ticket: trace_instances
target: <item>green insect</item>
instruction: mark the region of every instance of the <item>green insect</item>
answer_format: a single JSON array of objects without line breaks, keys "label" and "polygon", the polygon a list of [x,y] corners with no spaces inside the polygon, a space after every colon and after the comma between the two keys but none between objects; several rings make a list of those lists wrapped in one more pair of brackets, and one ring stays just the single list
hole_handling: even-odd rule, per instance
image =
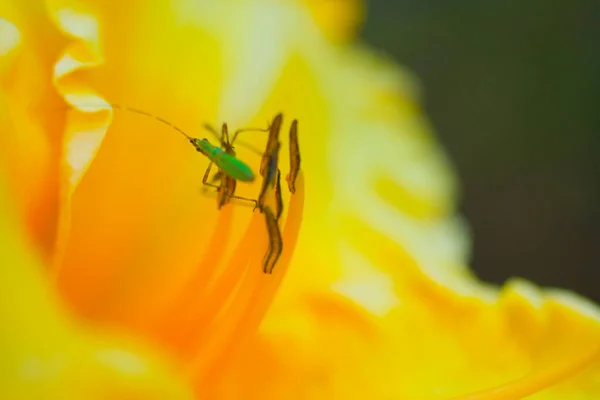
[{"label": "green insect", "polygon": [[[222,123],[222,127],[220,140],[222,148],[212,145],[206,138],[200,139],[189,137],[187,134],[183,133],[197,151],[203,154],[225,174],[234,179],[244,182],[253,182],[255,178],[253,171],[247,164],[237,158],[234,150],[233,143],[240,132],[260,129],[247,129],[239,130],[235,132],[233,140],[229,141],[228,127],[226,123]],[[219,136],[212,126],[205,124],[204,127],[215,135]]]},{"label": "green insect", "polygon": [[[141,110],[130,107],[111,104],[114,109],[124,110],[153,118],[181,133],[194,147],[199,152],[207,157],[210,161],[202,180],[203,185],[216,188],[218,195],[217,201],[219,209],[233,199],[243,200],[251,202],[265,215],[265,221],[269,238],[269,247],[265,256],[263,268],[264,273],[271,274],[283,250],[283,241],[278,221],[283,211],[283,205],[280,180],[281,174],[278,165],[280,144],[279,137],[283,117],[281,113],[277,114],[267,129],[248,128],[237,130],[230,142],[227,124],[223,122],[220,135],[211,125],[205,124],[204,128],[210,131],[220,141],[220,146],[215,146],[206,138],[200,139],[189,136],[183,130],[164,119]],[[254,172],[246,163],[237,158],[233,145],[239,133],[249,131],[269,132],[269,136],[264,154],[254,148],[253,150],[261,156],[260,173],[263,178],[258,200],[234,195],[238,181],[245,182],[253,182],[255,178]],[[300,153],[298,143],[298,121],[294,119],[290,131],[290,171],[286,178],[291,193],[295,194],[295,181],[300,169]],[[275,200],[275,210],[264,204],[268,193],[273,193]],[[209,183],[210,172],[213,164],[217,166],[218,171]],[[220,186],[211,182],[220,180]]]},{"label": "green insect", "polygon": [[[253,171],[247,164],[237,158],[233,145],[238,133],[245,131],[261,130],[252,128],[239,130],[235,132],[233,140],[229,141],[228,127],[225,122],[222,126],[220,139],[221,147],[214,146],[206,139],[200,139],[192,138],[186,135],[197,151],[205,155],[211,161],[205,173],[202,181],[203,185],[216,188],[218,193],[217,204],[219,209],[229,202],[232,199],[244,200],[254,204],[255,208],[259,206],[257,200],[234,195],[238,180],[244,182],[252,182],[255,178]],[[220,186],[208,181],[213,163],[220,170],[213,176],[213,180],[221,180]],[[206,124],[203,126],[217,136],[218,134],[211,125]]]},{"label": "green insect", "polygon": [[[217,201],[217,205],[219,209],[233,199],[248,201],[253,203],[255,207],[259,207],[257,200],[235,195],[237,181],[246,182],[253,182],[255,179],[255,175],[251,168],[244,162],[237,158],[233,145],[239,133],[250,131],[265,131],[269,129],[259,129],[251,128],[239,129],[234,133],[233,140],[229,140],[228,126],[225,122],[222,127],[220,136],[212,126],[206,124],[203,126],[220,140],[220,146],[215,146],[206,138],[201,139],[192,137],[180,128],[162,118],[143,111],[130,107],[113,104],[110,105],[114,108],[127,111],[153,118],[160,122],[169,126],[183,135],[194,147],[199,152],[207,157],[210,161],[202,180],[203,185],[215,188],[218,194]],[[208,181],[213,163],[219,170],[214,176],[212,181],[221,179],[220,186]]]}]

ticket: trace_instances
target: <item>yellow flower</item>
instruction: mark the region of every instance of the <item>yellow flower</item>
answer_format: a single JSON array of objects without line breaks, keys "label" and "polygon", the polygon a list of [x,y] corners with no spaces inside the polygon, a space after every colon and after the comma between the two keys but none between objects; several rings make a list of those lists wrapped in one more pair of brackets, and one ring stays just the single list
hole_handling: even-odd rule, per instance
[{"label": "yellow flower", "polygon": [[[307,398],[442,399],[509,399],[534,394],[533,399],[592,399],[600,396],[600,317],[597,307],[569,292],[539,289],[518,279],[499,289],[479,283],[465,266],[469,240],[454,208],[455,178],[419,107],[419,90],[414,78],[379,55],[354,43],[353,30],[362,18],[362,3],[348,0],[300,1],[249,0],[120,2],[38,1],[24,4],[15,0],[0,4],[0,136],[1,166],[7,171],[0,195],[0,246],[2,261],[2,346],[3,398],[107,398],[191,398],[218,398],[303,399]],[[178,133],[151,118],[111,109],[106,102],[129,106],[156,115],[199,137],[203,122],[227,121],[232,127],[262,126],[278,112],[285,113],[284,132],[293,118],[298,118],[303,173],[295,196],[284,191],[284,253],[272,276],[262,274],[262,258],[268,243],[262,214],[231,204],[217,212],[215,199],[199,189],[207,162]],[[237,154],[257,171],[260,158],[240,145]],[[264,148],[266,135],[258,132],[239,135],[246,142]],[[258,184],[237,186],[239,196],[256,197]],[[280,152],[284,175],[288,164],[287,151]]]}]

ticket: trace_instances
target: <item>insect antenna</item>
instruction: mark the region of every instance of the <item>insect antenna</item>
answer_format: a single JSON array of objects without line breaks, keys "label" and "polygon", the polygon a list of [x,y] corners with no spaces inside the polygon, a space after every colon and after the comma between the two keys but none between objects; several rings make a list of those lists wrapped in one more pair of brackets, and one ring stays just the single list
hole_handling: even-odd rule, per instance
[{"label": "insect antenna", "polygon": [[112,108],[127,111],[152,118],[174,129],[180,133],[189,140],[195,139],[184,132],[185,131],[168,121],[160,117],[144,111],[132,107],[114,104],[109,104]]}]

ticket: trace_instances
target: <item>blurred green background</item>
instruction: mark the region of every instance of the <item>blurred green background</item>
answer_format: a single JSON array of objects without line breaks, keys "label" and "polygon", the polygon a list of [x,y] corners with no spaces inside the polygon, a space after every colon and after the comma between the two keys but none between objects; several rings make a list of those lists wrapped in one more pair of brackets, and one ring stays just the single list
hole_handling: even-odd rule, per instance
[{"label": "blurred green background", "polygon": [[600,1],[584,0],[567,1],[533,0],[452,1],[442,0],[370,0],[363,38],[414,71],[422,81],[426,111],[457,169],[462,185],[461,211],[469,221],[473,234],[473,267],[481,279],[500,283],[512,276],[522,276],[543,285],[569,288],[600,302]]}]

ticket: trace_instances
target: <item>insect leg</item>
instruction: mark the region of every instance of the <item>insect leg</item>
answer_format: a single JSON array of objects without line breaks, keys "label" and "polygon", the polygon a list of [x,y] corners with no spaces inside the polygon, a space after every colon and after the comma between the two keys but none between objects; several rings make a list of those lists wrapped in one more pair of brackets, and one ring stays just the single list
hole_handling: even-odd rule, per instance
[{"label": "insect leg", "polygon": [[[236,142],[237,137],[238,133],[245,132],[249,132],[253,131],[264,132],[268,131],[268,127],[267,129],[249,128],[243,128],[245,129],[240,129],[234,132],[233,138],[230,143],[230,144],[233,149],[233,143]],[[260,156],[263,156],[263,152],[260,151],[260,150],[253,146],[247,143],[243,142],[237,142],[240,143],[245,147],[250,150],[254,153]]]},{"label": "insect leg", "polygon": [[233,138],[231,141],[232,146],[233,144],[236,140],[239,133],[246,132],[266,132],[270,130],[270,125],[269,127],[265,129],[253,128],[247,128],[239,129],[234,132]]},{"label": "insect leg", "polygon": [[222,171],[217,171],[219,172],[215,173],[211,179],[211,182],[215,182],[222,179],[224,175]]},{"label": "insect leg", "polygon": [[[227,151],[227,150],[231,148],[230,144],[228,142],[224,142],[224,136],[223,131],[220,135],[214,127],[207,123],[206,122],[203,126],[203,127],[214,135],[220,142],[223,149]],[[226,124],[223,125],[226,126]]]},{"label": "insect leg", "polygon": [[233,147],[231,142],[229,140],[228,127],[229,126],[225,123],[222,124],[221,135],[221,143],[224,149],[227,151],[233,150]]},{"label": "insect leg", "polygon": [[[231,146],[235,142],[239,133],[244,132],[248,132],[252,131],[257,132],[270,132],[268,141],[267,146],[267,152],[263,153],[256,149],[246,144],[243,144],[252,150],[257,154],[262,156],[266,153],[268,154],[273,146],[273,142],[278,136],[282,120],[282,114],[280,113],[275,116],[275,117],[271,123],[267,123],[268,127],[266,129],[252,128],[245,128],[236,130],[231,141]],[[261,173],[262,176],[262,170]]]},{"label": "insect leg", "polygon": [[220,209],[226,204],[228,203],[230,199],[228,195],[234,195],[236,186],[236,181],[227,176],[223,175],[221,179],[221,184],[218,191],[217,203],[218,207],[216,208]]},{"label": "insect leg", "polygon": [[227,123],[223,123],[221,129],[221,134],[218,133],[216,129],[209,124],[205,122],[204,127],[214,135],[219,138],[220,143],[222,148],[226,153],[234,155],[236,154],[233,150],[232,142],[229,141],[228,127]]},{"label": "insect leg", "polygon": [[202,181],[203,185],[204,185],[212,187],[219,189],[221,187],[219,186],[208,182],[208,178],[210,173],[211,167],[212,169],[213,162],[211,161],[208,166],[203,177]]},{"label": "insect leg", "polygon": [[251,131],[258,132],[265,132],[270,131],[273,125],[277,120],[278,116],[281,116],[281,113],[275,117],[273,123],[271,123],[267,122],[268,127],[264,129],[256,128],[244,128],[236,130],[232,139],[231,144],[233,144],[234,143],[236,139],[238,134],[244,132],[253,132]]},{"label": "insect leg", "polygon": [[254,204],[254,209],[258,208],[258,201],[254,199],[239,196],[235,196],[225,195],[228,197],[233,199],[242,200],[250,202]]},{"label": "insect leg", "polygon": [[225,175],[223,175],[221,182],[221,187],[219,191],[220,196],[219,203],[219,208],[225,204],[231,199],[236,199],[251,202],[255,205],[254,209],[258,208],[258,204],[257,200],[249,198],[234,195],[237,183],[235,179]]},{"label": "insect leg", "polygon": [[[221,177],[221,184],[217,185],[213,183],[209,183],[208,180],[213,163],[214,162],[210,162],[204,174],[202,182],[204,186],[208,186],[216,189],[218,193],[218,210],[226,203],[225,199],[227,196],[227,188],[225,183],[224,178]],[[222,173],[219,170],[215,175],[215,177]],[[232,182],[235,184],[235,181]],[[213,179],[214,182],[214,176]]]}]

